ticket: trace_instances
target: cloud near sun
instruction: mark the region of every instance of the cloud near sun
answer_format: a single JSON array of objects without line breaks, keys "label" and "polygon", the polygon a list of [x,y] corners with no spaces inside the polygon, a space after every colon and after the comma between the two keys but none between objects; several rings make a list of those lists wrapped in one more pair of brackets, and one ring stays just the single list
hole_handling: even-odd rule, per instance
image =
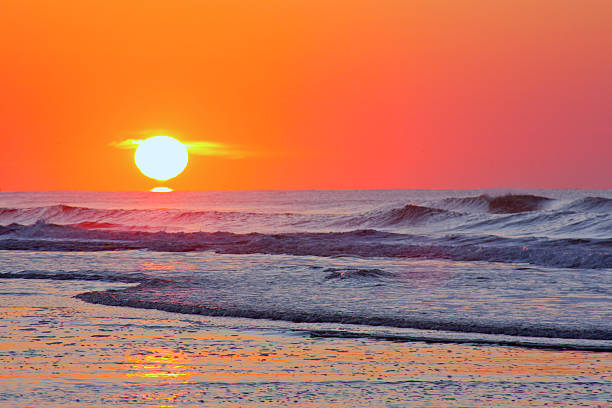
[{"label": "cloud near sun", "polygon": [[[255,155],[255,153],[239,147],[212,141],[181,141],[182,144],[186,146],[190,154],[205,156],[210,156],[223,157],[233,159],[239,159]],[[130,138],[117,142],[111,142],[110,146],[122,149],[137,149],[138,147],[146,138],[140,139],[134,139]]]}]

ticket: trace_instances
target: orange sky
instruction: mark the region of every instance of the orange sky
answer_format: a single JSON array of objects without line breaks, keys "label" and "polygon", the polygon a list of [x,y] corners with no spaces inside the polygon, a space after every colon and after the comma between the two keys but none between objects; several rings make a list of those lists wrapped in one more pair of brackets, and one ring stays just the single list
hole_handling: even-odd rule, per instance
[{"label": "orange sky", "polygon": [[185,172],[165,184],[177,189],[300,189],[539,187],[612,188],[612,2],[608,0],[371,0],[252,1],[248,0],[2,0],[0,7],[0,185],[1,191],[72,189],[103,190],[144,190],[160,184],[141,175],[133,163],[133,150],[121,150],[110,144],[153,129],[181,140],[210,141],[239,147],[253,154],[244,158],[192,156]]}]

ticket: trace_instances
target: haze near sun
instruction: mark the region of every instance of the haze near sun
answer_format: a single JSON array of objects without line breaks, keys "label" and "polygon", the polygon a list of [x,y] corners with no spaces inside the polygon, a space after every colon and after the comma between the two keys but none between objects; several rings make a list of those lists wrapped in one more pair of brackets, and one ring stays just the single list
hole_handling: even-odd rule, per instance
[{"label": "haze near sun", "polygon": [[184,170],[188,162],[188,154],[187,147],[178,140],[168,136],[154,136],[139,143],[134,156],[135,164],[144,175],[151,178],[162,181],[168,180],[177,176]]}]

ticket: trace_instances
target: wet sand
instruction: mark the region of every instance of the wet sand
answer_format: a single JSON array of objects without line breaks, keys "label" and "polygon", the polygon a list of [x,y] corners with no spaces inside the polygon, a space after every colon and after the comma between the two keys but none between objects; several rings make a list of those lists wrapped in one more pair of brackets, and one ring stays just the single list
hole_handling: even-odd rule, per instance
[{"label": "wet sand", "polygon": [[87,291],[126,286],[95,282],[5,279],[0,284],[0,406],[122,406],[139,405],[158,407],[206,406],[231,407],[291,406],[310,407],[452,407],[527,406],[601,407],[612,406],[612,353],[554,351],[509,347],[456,344],[397,343],[381,340],[314,337],[270,323],[269,328],[260,321],[185,315],[156,311],[87,304],[71,296]]}]

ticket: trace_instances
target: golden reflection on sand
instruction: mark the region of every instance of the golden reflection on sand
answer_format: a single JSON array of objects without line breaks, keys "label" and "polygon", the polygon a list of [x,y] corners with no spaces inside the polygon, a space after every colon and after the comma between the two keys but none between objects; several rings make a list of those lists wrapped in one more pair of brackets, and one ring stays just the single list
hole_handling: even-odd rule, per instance
[{"label": "golden reflection on sand", "polygon": [[128,377],[163,378],[166,377],[186,377],[192,375],[186,364],[186,358],[181,354],[166,348],[147,348],[143,353],[127,356],[126,360],[130,365],[130,371],[125,374]]},{"label": "golden reflection on sand", "polygon": [[[280,388],[291,394],[293,387],[301,393],[309,392],[314,401],[319,388],[335,383],[326,392],[333,393],[357,383],[367,384],[349,392],[352,406],[368,406],[367,397],[380,403],[402,402],[409,390],[423,396],[421,386],[440,395],[453,391],[455,400],[438,406],[546,406],[556,399],[563,401],[563,407],[584,406],[583,401],[571,402],[578,392],[604,396],[612,379],[612,354],[608,353],[539,350],[520,348],[455,344],[397,343],[364,339],[312,338],[304,333],[268,330],[224,329],[210,324],[214,319],[198,316],[179,316],[158,311],[94,306],[69,298],[64,305],[55,305],[55,299],[46,307],[28,306],[32,299],[18,298],[13,305],[0,305],[0,390],[24,397],[40,390],[54,398],[69,398],[55,393],[67,387],[96,406],[124,405],[136,403],[160,407],[183,407],[185,401],[194,406],[202,405],[231,406],[258,407]],[[237,397],[245,390],[258,390],[262,395],[248,402]],[[336,404],[323,403],[303,406],[332,407],[347,406],[341,398]],[[106,387],[103,395],[97,395],[96,387]]]}]

